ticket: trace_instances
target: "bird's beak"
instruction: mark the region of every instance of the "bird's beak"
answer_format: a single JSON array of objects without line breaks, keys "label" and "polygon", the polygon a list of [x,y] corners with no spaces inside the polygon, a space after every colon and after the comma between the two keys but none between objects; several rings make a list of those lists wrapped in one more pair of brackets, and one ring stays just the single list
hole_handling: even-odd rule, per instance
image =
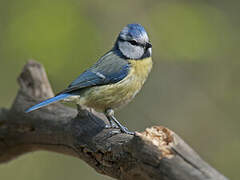
[{"label": "bird's beak", "polygon": [[152,44],[148,42],[147,44],[146,42],[146,48],[149,49],[147,48],[152,48]]}]

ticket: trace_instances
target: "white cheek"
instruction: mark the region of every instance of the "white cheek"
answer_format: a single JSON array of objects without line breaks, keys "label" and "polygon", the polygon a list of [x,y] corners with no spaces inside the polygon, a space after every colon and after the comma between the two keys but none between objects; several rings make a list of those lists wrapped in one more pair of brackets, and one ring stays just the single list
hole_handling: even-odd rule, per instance
[{"label": "white cheek", "polygon": [[142,57],[144,53],[144,49],[142,47],[138,46],[131,45],[130,43],[125,41],[126,42],[118,42],[118,45],[120,50],[123,54],[125,56],[131,59],[138,59]]}]

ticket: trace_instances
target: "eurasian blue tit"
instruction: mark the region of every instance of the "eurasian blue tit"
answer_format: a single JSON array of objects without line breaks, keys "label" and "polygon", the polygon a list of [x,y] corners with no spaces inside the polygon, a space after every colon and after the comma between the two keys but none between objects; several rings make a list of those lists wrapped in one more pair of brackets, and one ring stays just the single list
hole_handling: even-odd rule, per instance
[{"label": "eurasian blue tit", "polygon": [[66,101],[74,101],[77,105],[93,108],[97,111],[105,113],[110,123],[110,127],[119,127],[122,132],[129,134],[134,134],[127,129],[127,128],[120,124],[114,116],[114,110],[115,110],[129,103],[141,89],[151,70],[152,66],[152,46],[150,43],[149,38],[144,28],[139,24],[128,24],[120,33],[112,49],[104,55],[91,67],[78,76],[66,89],[59,93],[54,97],[46,100],[28,109],[26,112],[30,112],[53,103],[61,100]]}]

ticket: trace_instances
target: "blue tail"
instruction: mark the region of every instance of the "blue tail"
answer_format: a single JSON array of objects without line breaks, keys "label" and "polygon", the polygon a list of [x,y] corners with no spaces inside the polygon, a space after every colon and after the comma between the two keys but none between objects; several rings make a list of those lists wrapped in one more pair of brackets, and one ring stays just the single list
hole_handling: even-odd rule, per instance
[{"label": "blue tail", "polygon": [[25,112],[27,113],[35,110],[48,105],[52,103],[57,102],[66,98],[72,94],[64,93],[62,94],[60,94],[52,98],[50,98],[40,103],[33,106],[27,110]]}]

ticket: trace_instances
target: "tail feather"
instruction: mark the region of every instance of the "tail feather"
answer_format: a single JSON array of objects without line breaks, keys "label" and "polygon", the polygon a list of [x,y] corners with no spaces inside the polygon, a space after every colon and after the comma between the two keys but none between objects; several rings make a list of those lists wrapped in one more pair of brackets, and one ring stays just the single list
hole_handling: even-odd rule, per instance
[{"label": "tail feather", "polygon": [[52,98],[50,98],[40,103],[33,106],[25,111],[26,113],[36,110],[40,108],[48,105],[52,103],[57,102],[66,98],[71,95],[68,93],[62,93],[64,94],[60,94]]}]

